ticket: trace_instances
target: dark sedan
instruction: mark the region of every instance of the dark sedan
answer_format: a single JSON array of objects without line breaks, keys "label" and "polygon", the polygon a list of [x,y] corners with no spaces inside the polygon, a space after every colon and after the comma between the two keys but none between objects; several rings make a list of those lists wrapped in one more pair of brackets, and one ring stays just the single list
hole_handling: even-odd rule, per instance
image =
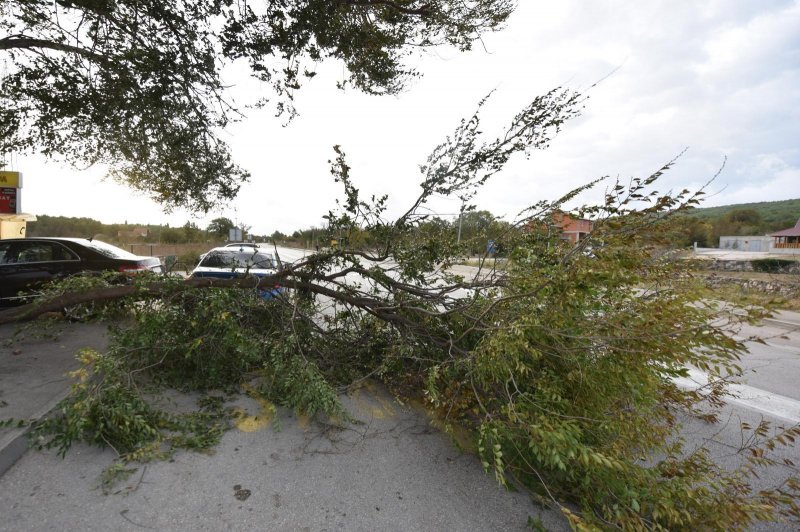
[{"label": "dark sedan", "polygon": [[19,293],[33,294],[39,287],[48,282],[84,272],[94,272],[113,271],[123,273],[134,273],[140,271],[162,272],[162,266],[160,260],[154,257],[137,256],[117,247],[95,240],[72,238],[24,238],[0,240],[0,305],[6,305],[25,302],[25,298],[20,298]]}]

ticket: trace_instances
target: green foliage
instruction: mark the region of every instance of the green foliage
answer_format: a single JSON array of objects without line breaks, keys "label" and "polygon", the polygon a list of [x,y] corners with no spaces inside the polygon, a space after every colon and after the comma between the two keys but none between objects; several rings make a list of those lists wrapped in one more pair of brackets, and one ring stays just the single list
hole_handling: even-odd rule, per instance
[{"label": "green foliage", "polygon": [[280,311],[279,307],[261,301],[253,290],[209,289],[205,290],[177,292],[167,299],[149,301],[136,308],[133,323],[116,330],[111,341],[111,351],[125,357],[131,369],[158,367],[151,377],[159,384],[186,390],[203,390],[236,387],[248,373],[259,369],[273,342],[280,338],[274,311]]},{"label": "green foliage", "polygon": [[[177,449],[207,450],[217,444],[227,423],[226,417],[220,408],[206,409],[186,414],[171,414],[153,407],[142,395],[141,391],[134,383],[133,376],[124,360],[111,354],[105,354],[89,349],[83,349],[78,356],[82,366],[70,375],[78,381],[72,386],[70,395],[59,403],[56,414],[35,424],[32,434],[39,448],[56,448],[62,457],[77,440],[104,447],[112,447],[122,462],[143,461],[168,458]],[[116,476],[113,469],[108,472],[106,480]]]},{"label": "green foliage", "polygon": [[258,103],[262,105],[274,99],[277,112],[293,115],[292,97],[305,80],[314,76],[315,64],[327,59],[344,62],[348,76],[341,83],[372,94],[398,93],[416,73],[403,62],[410,52],[444,43],[466,50],[483,34],[500,28],[515,6],[511,0],[442,0],[438,2],[380,2],[312,0],[289,2],[248,2],[189,0],[177,3],[148,0],[120,0],[113,2],[5,2],[0,9],[0,51],[8,68],[0,88],[0,152],[36,151],[48,156],[59,156],[76,165],[107,163],[112,176],[170,206],[207,212],[217,199],[232,199],[250,174],[234,163],[229,149],[217,133],[242,115],[228,95],[221,73],[235,63],[246,63],[252,76],[262,82],[269,92]]},{"label": "green foliage", "polygon": [[189,253],[184,253],[176,257],[176,267],[181,268],[186,270],[184,271],[191,271],[200,261],[200,256],[198,253],[194,253],[188,252]]},{"label": "green foliage", "polygon": [[[466,210],[463,214],[452,221],[452,232],[460,236],[462,244],[466,250],[466,254],[471,256],[487,254],[487,246],[489,241],[502,242],[511,230],[510,224],[494,217],[490,212],[483,210]],[[503,249],[499,249],[495,252],[503,253]]]},{"label": "green foliage", "polygon": [[294,338],[290,337],[274,349],[265,366],[264,378],[260,382],[257,388],[259,394],[283,406],[289,407],[312,416],[319,412],[331,417],[341,418],[346,417],[340,404],[335,390],[319,369],[316,363],[301,356],[297,356]]},{"label": "green foliage", "polygon": [[[53,299],[65,297],[76,294],[89,293],[96,290],[117,285],[129,284],[133,281],[130,276],[111,271],[96,273],[84,273],[48,283],[39,290],[34,305],[42,305]],[[76,321],[101,320],[112,320],[123,316],[126,312],[127,301],[121,300],[112,300],[106,301],[94,300],[83,303],[71,304],[65,303],[61,310],[67,319]],[[159,277],[149,272],[143,272],[138,281],[142,282],[151,281]]]},{"label": "green foliage", "polygon": [[235,227],[234,223],[229,218],[223,217],[219,217],[212,220],[209,224],[206,229],[207,232],[212,234],[221,239],[227,239],[229,235],[229,231]]},{"label": "green foliage", "polygon": [[119,231],[125,229],[127,226],[121,224],[109,225],[103,224],[96,220],[88,218],[77,218],[58,216],[52,216],[41,214],[37,216],[36,221],[28,222],[26,232],[28,236],[76,237],[81,238],[91,238],[99,234],[109,235],[115,237]]},{"label": "green foliage", "polygon": [[689,209],[675,220],[673,229],[668,237],[669,242],[674,246],[681,247],[691,246],[696,241],[700,247],[718,247],[720,236],[744,236],[761,235],[792,227],[800,216],[800,199],[781,201],[743,204],[714,207]]},{"label": "green foliage", "polygon": [[[328,263],[326,270],[358,272],[369,287],[357,291],[341,283],[342,302],[351,294],[379,299],[368,309],[399,330],[398,345],[387,351],[381,375],[394,389],[420,389],[445,420],[474,430],[483,466],[505,485],[509,477],[558,505],[575,528],[670,529],[741,529],[758,520],[797,515],[797,484],[791,480],[789,489],[750,493],[749,479],[760,460],[752,460],[739,470],[727,471],[709,459],[704,448],[690,453],[681,446],[679,416],[695,415],[712,422],[724,396],[724,381],[740,373],[737,361],[744,348],[714,321],[715,309],[704,303],[701,286],[681,264],[658,258],[652,246],[666,241],[675,227],[672,215],[698,203],[698,196],[687,192],[660,194],[651,187],[672,163],[645,178],[633,178],[629,187],[615,183],[602,204],[577,210],[576,216],[594,218],[596,230],[576,248],[562,241],[551,226],[552,215],[580,189],[555,202],[535,205],[516,224],[526,230],[509,232],[505,245],[511,250],[507,277],[482,289],[479,279],[469,285],[477,293],[462,299],[442,297],[459,284],[457,278],[431,272],[448,263],[460,248],[452,246],[452,234],[414,216],[431,192],[468,198],[509,156],[502,142],[479,142],[479,120],[476,116],[460,125],[453,137],[434,150],[424,171],[423,192],[415,207],[388,228],[379,223],[384,201],[364,202],[349,179],[349,169],[339,148],[332,173],[345,187],[341,210],[326,217],[337,230],[367,227],[381,243],[374,254],[340,252],[315,258]],[[559,111],[568,119],[579,100],[557,93],[536,103],[521,116],[550,116],[557,132]],[[671,379],[685,375],[690,366],[706,372],[713,383],[703,392],[681,390]],[[367,268],[361,261],[390,258],[398,265],[390,269]],[[745,211],[729,217],[735,223],[749,222],[757,217]],[[784,434],[787,443],[800,433],[792,428]],[[504,138],[526,134],[524,125]],[[353,304],[350,311],[357,314],[363,306]],[[414,287],[403,291],[403,281]]]},{"label": "green foliage", "polygon": [[763,223],[759,213],[753,209],[735,209],[728,212],[720,218],[716,219],[712,223],[712,227],[709,238],[717,246],[721,236],[755,235],[767,233],[766,225]]},{"label": "green foliage", "polygon": [[230,423],[230,415],[219,396],[208,396],[200,400],[196,411],[176,414],[157,406],[154,396],[171,387],[186,391],[219,389],[235,392],[245,387],[257,396],[311,415],[318,413],[344,420],[348,418],[341,408],[335,390],[316,365],[297,353],[291,338],[284,338],[285,308],[262,301],[253,290],[209,289],[198,291],[176,290],[169,299],[147,300],[128,306],[129,318],[111,329],[111,342],[107,354],[85,349],[79,354],[82,367],[70,375],[77,380],[68,397],[58,405],[57,414],[35,425],[33,435],[39,447],[56,448],[62,456],[77,441],[113,448],[121,460],[108,469],[101,480],[105,490],[133,470],[124,467],[125,463],[167,458],[179,449],[210,451]]},{"label": "green foliage", "polygon": [[[93,219],[58,216],[51,216],[44,214],[38,214],[36,221],[27,223],[27,236],[34,237],[57,237],[96,238],[105,242],[114,243],[121,245],[131,242],[131,238],[118,235],[134,230],[142,225],[130,224],[105,224]],[[195,225],[188,222],[182,227],[172,228],[167,226],[145,225],[149,236],[143,239],[149,242],[158,242],[168,244],[176,244],[194,242],[205,242],[218,237],[200,229]],[[138,236],[136,240],[143,240]]]},{"label": "green foliage", "polygon": [[119,454],[128,454],[159,439],[160,433],[158,427],[163,418],[143,400],[130,386],[126,386],[126,376],[123,362],[117,358],[85,348],[78,356],[83,366],[70,375],[79,381],[73,385],[70,396],[58,406],[59,415],[45,421],[37,427],[36,434],[41,437],[49,432],[54,431],[53,437],[42,444],[47,447],[56,447],[61,455],[65,454],[74,441],[84,441],[103,446],[112,446]]},{"label": "green foliage", "polygon": [[[723,473],[700,453],[684,457],[673,436],[676,432],[674,408],[692,404],[669,378],[688,366],[699,367],[720,378],[739,372],[735,363],[742,347],[709,324],[706,309],[696,306],[695,288],[674,265],[651,263],[647,251],[626,244],[612,234],[602,235],[606,246],[591,257],[577,256],[567,269],[557,262],[540,260],[541,253],[532,253],[535,259],[517,262],[508,287],[509,303],[486,317],[499,325],[497,331],[479,342],[471,359],[446,378],[471,382],[475,395],[457,395],[449,403],[440,397],[444,408],[459,404],[465,413],[478,409],[479,452],[485,465],[503,482],[508,473],[538,493],[573,502],[582,509],[580,516],[571,514],[572,522],[601,527],[611,523],[630,529],[657,527],[703,529],[730,529],[739,511],[757,513],[762,503],[739,495],[738,488],[712,480]],[[669,285],[670,298],[641,297],[636,288],[652,289]],[[667,456],[654,467],[640,463],[640,456]],[[682,477],[664,474],[666,464],[687,472]]]},{"label": "green foliage", "polygon": [[758,211],[754,209],[747,209],[737,208],[726,213],[722,218],[724,221],[732,223],[745,224],[751,227],[759,227],[762,223],[762,218]]}]

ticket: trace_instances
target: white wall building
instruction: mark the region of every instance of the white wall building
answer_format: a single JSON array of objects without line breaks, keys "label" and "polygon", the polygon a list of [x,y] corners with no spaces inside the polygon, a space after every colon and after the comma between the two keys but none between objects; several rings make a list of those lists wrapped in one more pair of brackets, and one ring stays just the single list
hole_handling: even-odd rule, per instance
[{"label": "white wall building", "polygon": [[741,251],[762,252],[771,252],[773,245],[773,237],[765,235],[763,236],[720,236],[719,248]]}]

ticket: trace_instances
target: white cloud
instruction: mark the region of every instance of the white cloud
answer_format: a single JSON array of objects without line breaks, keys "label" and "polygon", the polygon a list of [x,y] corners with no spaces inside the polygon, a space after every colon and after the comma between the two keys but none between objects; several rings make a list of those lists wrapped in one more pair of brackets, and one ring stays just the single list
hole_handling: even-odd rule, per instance
[{"label": "white cloud", "polygon": [[[773,199],[777,190],[787,198],[795,198],[800,197],[800,167],[791,166],[774,154],[763,154],[758,156],[751,169],[747,174],[750,180],[735,189],[725,190],[720,193],[720,199],[718,203],[729,204],[768,201]],[[796,213],[799,219],[800,213]]]},{"label": "white cloud", "polygon": [[723,82],[730,82],[733,77],[739,78],[743,75],[749,75],[753,79],[769,79],[778,71],[789,69],[797,70],[800,59],[800,50],[797,45],[800,41],[800,4],[794,4],[781,9],[757,15],[742,24],[724,27],[711,32],[703,48],[707,55],[704,61],[695,67],[700,74],[707,78],[716,78]]}]

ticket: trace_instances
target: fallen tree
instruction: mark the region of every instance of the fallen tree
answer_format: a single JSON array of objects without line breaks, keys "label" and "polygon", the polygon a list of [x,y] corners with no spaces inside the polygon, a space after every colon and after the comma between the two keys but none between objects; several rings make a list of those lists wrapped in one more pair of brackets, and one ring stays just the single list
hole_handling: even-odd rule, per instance
[{"label": "fallen tree", "polygon": [[[522,212],[500,241],[509,254],[504,270],[482,267],[466,279],[452,270],[463,250],[439,225],[429,224],[423,207],[435,193],[467,200],[515,154],[545,148],[564,122],[578,113],[583,99],[560,88],[532,101],[496,139],[484,140],[477,112],[431,153],[424,167],[420,195],[402,216],[385,220],[386,197],[364,201],[352,183],[343,151],[337,146],[331,172],[344,189],[343,200],[327,216],[330,233],[339,237],[370,232],[371,247],[327,250],[293,264],[270,278],[226,281],[137,279],[131,286],[94,286],[80,295],[55,288],[56,298],[5,313],[0,320],[26,319],[43,310],[78,304],[105,302],[105,309],[127,317],[114,326],[109,353],[84,352],[73,395],[61,404],[61,414],[38,425],[34,432],[42,444],[66,452],[75,440],[114,447],[123,464],[161,457],[178,448],[205,448],[213,444],[225,419],[220,409],[177,420],[146,403],[142,389],[241,390],[301,411],[347,422],[336,395],[366,379],[380,379],[396,393],[421,397],[448,424],[463,426],[474,434],[475,451],[501,484],[512,480],[562,510],[575,528],[674,529],[744,529],[757,520],[798,517],[796,479],[753,494],[748,479],[764,465],[775,464],[768,451],[800,435],[797,426],[771,435],[760,426],[741,469],[726,471],[711,461],[705,449],[685,450],[678,435],[681,414],[701,416],[711,422],[724,398],[724,382],[740,372],[736,363],[744,349],[703,298],[704,293],[683,264],[655,253],[654,244],[674,213],[698,202],[698,193],[659,194],[653,188],[672,162],[647,177],[608,185],[602,204],[575,209],[574,216],[593,218],[596,227],[589,238],[573,245],[563,241],[553,217],[592,183],[553,202],[541,202]],[[708,372],[713,384],[701,391],[681,390],[672,378],[686,375],[688,366]],[[290,289],[281,297],[262,302],[253,288],[278,284]]]}]

